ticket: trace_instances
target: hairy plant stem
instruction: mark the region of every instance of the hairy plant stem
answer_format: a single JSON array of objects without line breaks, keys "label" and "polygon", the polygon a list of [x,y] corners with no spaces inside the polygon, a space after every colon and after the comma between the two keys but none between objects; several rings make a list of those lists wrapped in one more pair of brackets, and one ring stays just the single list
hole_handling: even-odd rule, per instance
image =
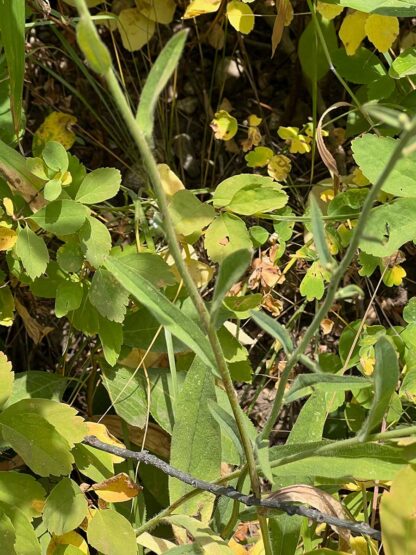
[{"label": "hairy plant stem", "polygon": [[[120,113],[123,118],[138,149],[154,191],[162,216],[168,247],[189,295],[199,315],[202,326],[207,334],[224,387],[230,403],[239,432],[246,459],[249,472],[252,490],[255,496],[260,499],[261,493],[260,483],[252,444],[244,424],[243,413],[238,401],[226,361],[213,323],[208,310],[185,263],[168,208],[168,203],[160,177],[156,162],[151,149],[144,135],[141,130],[120,86],[113,68],[110,67],[104,76],[111,94]],[[271,549],[266,518],[259,512],[258,517],[264,543],[266,555],[271,555]],[[76,5],[80,15],[93,25],[89,11],[84,0],[76,0]]]},{"label": "hairy plant stem", "polygon": [[302,339],[291,355],[281,376],[270,415],[260,435],[261,439],[269,437],[277,419],[281,408],[288,379],[291,371],[305,351],[310,341],[319,328],[320,323],[326,316],[334,301],[337,290],[340,283],[355,255],[360,240],[363,234],[368,216],[372,207],[386,180],[397,163],[403,155],[403,151],[411,139],[416,133],[416,118],[413,118],[408,124],[378,179],[367,196],[346,252],[335,271],[328,286],[326,297],[314,317],[312,322],[306,331]]}]

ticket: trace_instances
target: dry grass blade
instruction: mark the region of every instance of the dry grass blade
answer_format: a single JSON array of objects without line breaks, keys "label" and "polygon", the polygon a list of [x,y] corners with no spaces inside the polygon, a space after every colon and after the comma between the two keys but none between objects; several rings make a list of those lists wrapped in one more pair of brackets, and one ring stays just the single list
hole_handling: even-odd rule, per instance
[{"label": "dry grass blade", "polygon": [[278,6],[278,12],[274,24],[272,34],[272,53],[271,57],[273,57],[277,48],[280,43],[282,36],[289,7],[289,0],[279,0],[278,4],[276,4],[276,9]]}]

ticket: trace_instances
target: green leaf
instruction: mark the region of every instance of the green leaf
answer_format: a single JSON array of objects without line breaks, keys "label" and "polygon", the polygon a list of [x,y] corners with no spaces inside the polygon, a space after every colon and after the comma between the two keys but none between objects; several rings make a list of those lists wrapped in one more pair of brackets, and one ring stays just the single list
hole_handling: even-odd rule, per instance
[{"label": "green leaf", "polygon": [[11,471],[0,471],[0,502],[5,503],[9,505],[18,507],[29,519],[40,516],[45,498],[45,491],[41,484],[31,475],[19,472]]},{"label": "green leaf", "polygon": [[299,289],[301,295],[306,297],[307,301],[318,300],[322,299],[325,289],[325,282],[324,278],[327,277],[328,272],[321,266],[320,262],[316,261],[309,267],[306,273],[301,282]]},{"label": "green leaf", "polygon": [[234,296],[228,296],[224,298],[223,302],[223,306],[234,315],[235,318],[242,319],[246,319],[250,317],[253,310],[259,308],[262,302],[263,298],[262,293],[257,293],[241,296],[242,295]]},{"label": "green leaf", "polygon": [[416,297],[411,297],[408,301],[406,305],[403,310],[403,319],[408,323],[416,323]]},{"label": "green leaf", "polygon": [[111,69],[111,56],[108,49],[101,40],[93,23],[84,17],[82,17],[76,27],[76,35],[78,44],[89,64],[94,71],[102,75]]},{"label": "green leaf", "polygon": [[96,335],[99,331],[101,316],[93,305],[89,302],[88,295],[88,288],[84,286],[84,295],[80,307],[76,310],[68,314],[68,318],[72,325],[78,330],[83,332],[88,335]]},{"label": "green leaf", "polygon": [[203,229],[211,223],[215,216],[215,210],[211,205],[203,203],[189,190],[180,190],[175,193],[171,199],[169,206],[169,211],[177,233],[187,236],[197,233],[201,233]]},{"label": "green leaf", "polygon": [[208,228],[205,234],[205,247],[211,260],[221,263],[225,257],[238,250],[250,250],[252,246],[251,240],[245,224],[240,218],[232,214],[226,213],[222,213],[214,219]]},{"label": "green leaf", "polygon": [[45,271],[49,261],[49,254],[44,240],[33,232],[27,225],[25,228],[19,230],[17,240],[14,249],[15,252],[21,261],[25,270],[30,278],[33,279],[42,275]]},{"label": "green leaf", "polygon": [[[121,256],[122,262],[132,268],[139,275],[143,277],[159,288],[163,288],[170,285],[175,285],[177,281],[169,266],[161,256],[153,253],[135,253]],[[111,253],[115,255],[114,249]]]},{"label": "green leaf", "polygon": [[325,226],[320,208],[314,196],[310,194],[310,204],[311,222],[313,238],[320,261],[325,266],[331,266],[334,262],[329,250],[326,238],[325,230]]},{"label": "green leaf", "polygon": [[88,296],[91,303],[103,317],[116,322],[122,323],[126,313],[126,309],[129,299],[129,293],[124,289],[113,275],[107,269],[100,268],[94,274]]},{"label": "green leaf", "polygon": [[55,200],[29,217],[42,228],[49,232],[53,233],[59,236],[70,235],[78,231],[83,224],[90,210],[81,204],[74,201],[65,199],[66,200]]},{"label": "green leaf", "polygon": [[86,259],[93,267],[98,268],[103,264],[111,249],[111,236],[106,226],[94,217],[88,216],[79,232],[79,238],[81,243],[81,247]]},{"label": "green leaf", "polygon": [[395,58],[390,68],[389,73],[390,76],[396,79],[399,79],[403,77],[416,74],[416,47],[411,47],[401,52],[399,56]]},{"label": "green leaf", "polygon": [[137,300],[151,311],[153,316],[175,336],[182,341],[207,363],[211,368],[215,369],[216,365],[210,345],[206,337],[198,326],[162,294],[151,282],[146,280],[143,276],[138,276],[133,268],[119,260],[108,258],[104,265],[128,292],[134,296]]},{"label": "green leaf", "polygon": [[239,381],[250,381],[251,379],[252,369],[248,358],[248,354],[247,350],[225,326],[222,326],[217,333],[225,359],[227,362],[232,378]]},{"label": "green leaf", "polygon": [[10,287],[3,284],[0,289],[0,325],[10,327],[13,323],[14,316],[15,306],[14,298],[12,293]]},{"label": "green leaf", "polygon": [[[158,424],[171,435],[174,424],[175,418],[176,403],[174,403],[174,394],[171,374],[168,369],[162,368],[148,369],[148,373],[151,386],[151,402],[150,411],[152,416]],[[182,389],[185,376],[183,372],[177,373],[178,390]]]},{"label": "green leaf", "polygon": [[270,316],[263,312],[254,312],[250,313],[252,318],[257,325],[272,337],[280,342],[285,353],[288,354],[293,351],[293,343],[289,333],[286,328]]},{"label": "green leaf", "polygon": [[45,506],[43,516],[43,520],[49,532],[56,535],[62,535],[78,527],[87,515],[88,511],[88,503],[84,494],[76,483],[69,478],[65,477],[54,487],[48,496]]},{"label": "green leaf", "polygon": [[7,66],[10,82],[10,103],[13,117],[13,121],[16,137],[18,137],[21,126],[22,103],[25,65],[25,0],[3,0],[0,4],[0,28],[2,45],[7,62]]},{"label": "green leaf", "polygon": [[[167,523],[181,527],[188,531],[196,545],[202,553],[211,553],[217,555],[233,555],[233,552],[224,539],[218,536],[209,528],[198,520],[187,515],[182,514],[180,515],[171,515],[163,519]],[[199,553],[197,551],[190,553]]]},{"label": "green leaf", "polygon": [[396,554],[410,555],[416,552],[416,521],[414,508],[416,503],[416,471],[414,467],[409,465],[401,470],[394,479],[389,492],[385,490],[381,498],[380,511],[381,526],[383,546],[385,555],[398,555]]},{"label": "green leaf", "polygon": [[399,199],[391,203],[376,207],[371,211],[366,224],[364,234],[360,241],[359,246],[363,251],[374,256],[383,257],[389,256],[396,252],[399,248],[407,242],[416,239],[416,220],[414,216],[416,212],[416,198],[407,198],[405,199]]},{"label": "green leaf", "polygon": [[[315,30],[315,26],[313,18],[308,24],[300,37],[298,45],[298,54],[300,63],[304,74],[312,81],[319,80],[325,76],[329,70],[329,65],[318,36]],[[337,38],[333,22],[322,18],[318,13],[317,17],[327,48],[331,54],[338,47]]]},{"label": "green leaf", "polygon": [[[239,432],[235,420],[231,414],[222,407],[213,399],[209,399],[207,404],[211,414],[217,422],[223,434],[225,433],[227,437],[231,440],[237,453],[238,453],[240,460],[240,465],[244,460],[244,453]],[[251,437],[252,441],[254,441],[256,435],[255,430]],[[224,454],[222,454],[223,460],[224,458]]]},{"label": "green leaf", "polygon": [[374,374],[374,397],[367,419],[364,424],[358,435],[364,442],[369,435],[382,420],[391,402],[391,399],[397,385],[399,377],[399,367],[396,352],[389,340],[385,337],[380,337],[375,346],[375,356],[376,360]]},{"label": "green leaf", "polygon": [[14,373],[12,370],[12,365],[3,352],[0,352],[0,382],[1,386],[0,395],[0,409],[4,406],[8,400],[11,394],[13,389],[14,379]]},{"label": "green leaf", "polygon": [[103,383],[108,392],[113,406],[116,413],[128,423],[133,426],[144,428],[147,420],[147,414],[148,410],[146,386],[142,368],[137,369],[120,366],[112,368],[104,364],[102,367]]},{"label": "green leaf", "polygon": [[44,198],[49,201],[53,201],[57,199],[60,195],[62,191],[62,184],[60,180],[58,179],[52,179],[47,182],[44,187],[43,192]]},{"label": "green leaf", "polygon": [[103,351],[104,356],[107,362],[112,366],[114,366],[118,360],[123,342],[123,326],[119,323],[111,321],[99,316],[99,327],[98,332]]},{"label": "green leaf", "polygon": [[81,304],[83,296],[83,285],[79,282],[66,281],[58,285],[56,292],[55,305],[55,313],[58,319],[65,316],[71,311],[76,310]]},{"label": "green leaf", "polygon": [[95,482],[100,482],[105,480],[114,475],[114,467],[111,454],[98,450],[88,445],[81,444],[77,444],[72,451],[74,458],[77,470]]},{"label": "green leaf", "polygon": [[137,555],[137,550],[136,536],[132,526],[126,518],[114,510],[109,509],[97,510],[88,525],[87,534],[88,543],[104,555]]},{"label": "green leaf", "polygon": [[174,35],[166,44],[153,65],[149,73],[145,84],[141,92],[140,100],[137,112],[136,119],[139,126],[148,141],[152,141],[154,121],[154,115],[158,99],[173,73],[176,68],[183,51],[186,39],[188,34],[188,30],[182,30]]},{"label": "green leaf", "polygon": [[339,74],[350,82],[356,84],[370,84],[386,75],[386,71],[380,59],[372,52],[364,47],[360,47],[354,55],[350,56],[347,54],[345,48],[342,47],[332,52],[331,56],[335,67]]},{"label": "green leaf", "polygon": [[9,555],[18,555],[15,550],[16,536],[16,532],[11,520],[6,514],[0,512],[0,535],[2,544],[1,544],[3,551]]},{"label": "green leaf", "polygon": [[50,169],[57,172],[63,172],[67,171],[69,162],[67,152],[63,145],[58,142],[54,141],[50,141],[46,143],[46,144],[42,152],[42,156],[43,160]]},{"label": "green leaf", "polygon": [[315,391],[333,392],[344,391],[358,391],[362,389],[371,387],[372,383],[367,378],[355,376],[347,376],[327,374],[299,374],[296,378],[285,399],[285,403],[290,403],[300,398],[305,397],[311,394]]},{"label": "green leaf", "polygon": [[121,183],[121,175],[120,171],[114,168],[99,168],[86,175],[76,194],[75,199],[77,201],[84,204],[94,204],[102,202],[115,196],[119,191]]},{"label": "green leaf", "polygon": [[12,392],[5,406],[5,408],[23,399],[34,398],[41,398],[50,399],[56,401],[61,401],[62,397],[67,385],[67,379],[60,375],[48,373],[49,372],[32,370],[28,372],[19,372],[15,377]]},{"label": "green leaf", "polygon": [[[41,555],[41,549],[33,527],[26,515],[18,507],[9,505],[5,503],[0,503],[0,512],[4,514],[10,521],[14,529],[16,538],[14,548],[16,555]],[[4,547],[3,542],[1,547]]]},{"label": "green leaf", "polygon": [[35,473],[42,476],[70,474],[72,467],[73,459],[68,442],[61,436],[51,424],[37,413],[33,412],[27,412],[19,414],[17,419],[15,415],[7,415],[8,408],[0,415],[0,431],[4,441],[13,448],[16,453],[21,456],[26,465]]},{"label": "green leaf", "polygon": [[261,246],[265,244],[268,239],[270,234],[268,230],[261,226],[251,226],[249,229],[250,236],[252,240],[255,247]]},{"label": "green leaf", "polygon": [[[176,409],[176,417],[172,435],[170,464],[175,467],[196,477],[210,482],[220,477],[221,453],[221,437],[220,430],[207,405],[210,399],[216,400],[214,377],[210,369],[196,356],[186,376],[185,381],[178,397]],[[169,478],[170,499],[171,503],[186,493],[192,491],[192,487],[174,478]],[[190,500],[179,507],[182,513],[195,514],[200,508],[201,498]],[[205,501],[212,500],[212,495],[204,494]]]},{"label": "green leaf", "polygon": [[286,193],[281,190],[281,185],[276,183],[272,178],[254,174],[240,174],[229,178],[220,183],[213,194],[213,203],[216,208],[224,207],[233,212],[244,215],[251,215],[256,213],[278,209],[284,207],[287,203],[288,198]]},{"label": "green leaf", "polygon": [[387,15],[399,17],[415,17],[415,6],[413,0],[371,0],[371,3],[367,0],[325,0],[326,3],[335,4],[368,13],[373,13],[383,15]]},{"label": "green leaf", "polygon": [[211,315],[214,321],[218,310],[221,308],[222,302],[226,295],[234,284],[241,278],[250,263],[251,257],[250,251],[244,249],[236,251],[225,258],[220,266],[212,300],[211,309]]},{"label": "green leaf", "polygon": [[[352,143],[353,157],[365,176],[370,182],[374,183],[378,180],[397,145],[399,139],[395,139],[391,137],[383,137],[370,134],[366,134],[361,137],[356,139]],[[407,156],[402,158],[397,162],[384,183],[382,189],[383,191],[399,197],[416,197],[416,188],[414,178],[416,167],[416,151]]]},{"label": "green leaf", "polygon": [[[81,269],[84,257],[81,251],[81,247],[79,242],[71,240],[67,242],[58,249],[56,255],[56,259],[61,269],[65,271],[70,273],[77,272]],[[82,231],[81,229],[80,233],[81,235]]]}]

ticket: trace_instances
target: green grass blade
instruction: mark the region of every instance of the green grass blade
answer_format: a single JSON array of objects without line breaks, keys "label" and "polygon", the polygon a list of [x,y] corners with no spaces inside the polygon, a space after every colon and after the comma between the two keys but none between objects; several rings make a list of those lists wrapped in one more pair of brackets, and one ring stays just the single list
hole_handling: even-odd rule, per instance
[{"label": "green grass blade", "polygon": [[21,120],[24,74],[25,66],[25,0],[0,0],[0,23],[1,41],[4,48],[7,63],[10,82],[10,101],[15,132],[17,138],[19,135]]},{"label": "green grass blade", "polygon": [[187,30],[183,30],[173,36],[167,43],[158,57],[150,72],[143,88],[137,112],[136,119],[147,140],[152,141],[154,122],[154,113],[159,96],[167,84],[175,69],[182,54],[188,32]]}]

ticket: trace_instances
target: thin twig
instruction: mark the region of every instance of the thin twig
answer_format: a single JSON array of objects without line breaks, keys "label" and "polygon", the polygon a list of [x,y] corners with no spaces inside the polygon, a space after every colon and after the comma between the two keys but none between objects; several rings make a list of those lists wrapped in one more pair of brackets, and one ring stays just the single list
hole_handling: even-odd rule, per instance
[{"label": "thin twig", "polygon": [[315,509],[284,502],[274,499],[260,499],[253,495],[245,495],[232,487],[215,484],[196,478],[173,467],[164,461],[146,451],[132,451],[107,444],[92,436],[88,436],[84,439],[84,443],[98,449],[118,456],[127,459],[131,458],[148,465],[154,466],[164,473],[181,481],[197,489],[210,492],[216,496],[224,496],[249,506],[254,506],[269,509],[280,510],[290,515],[298,515],[306,517],[314,521],[340,527],[350,530],[352,534],[369,536],[379,540],[381,539],[381,533],[367,524],[346,520],[340,519],[331,515],[325,514]]}]

